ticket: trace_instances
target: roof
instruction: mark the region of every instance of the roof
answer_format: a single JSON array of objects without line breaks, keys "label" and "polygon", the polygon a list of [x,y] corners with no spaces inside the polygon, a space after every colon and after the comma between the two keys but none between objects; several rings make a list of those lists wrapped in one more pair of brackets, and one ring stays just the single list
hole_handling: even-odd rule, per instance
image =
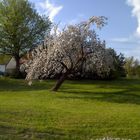
[{"label": "roof", "polygon": [[[0,65],[7,65],[13,57],[10,55],[0,54]],[[19,64],[22,64],[26,62],[30,59],[32,59],[32,56],[30,52],[21,57],[19,62],[21,63]]]},{"label": "roof", "polygon": [[0,54],[0,65],[5,65],[9,62],[12,57],[10,55]]}]

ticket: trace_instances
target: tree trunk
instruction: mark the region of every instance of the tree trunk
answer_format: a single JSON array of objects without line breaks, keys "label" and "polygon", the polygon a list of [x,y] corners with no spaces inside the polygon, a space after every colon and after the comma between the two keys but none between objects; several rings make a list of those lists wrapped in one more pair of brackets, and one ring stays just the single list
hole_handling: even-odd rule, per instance
[{"label": "tree trunk", "polygon": [[15,76],[17,78],[19,78],[21,74],[20,71],[20,57],[18,56],[13,57],[15,58],[16,63]]},{"label": "tree trunk", "polygon": [[63,74],[62,75],[58,81],[57,81],[55,85],[52,89],[52,91],[57,91],[60,87],[64,81],[67,77],[69,73],[67,72]]}]

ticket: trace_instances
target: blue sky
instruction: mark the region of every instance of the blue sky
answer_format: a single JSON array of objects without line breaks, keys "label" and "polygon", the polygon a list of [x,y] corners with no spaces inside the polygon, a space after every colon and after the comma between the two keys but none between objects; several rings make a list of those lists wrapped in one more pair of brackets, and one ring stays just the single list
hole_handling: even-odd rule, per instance
[{"label": "blue sky", "polygon": [[108,19],[108,23],[103,29],[99,30],[97,30],[97,32],[99,36],[102,40],[106,40],[107,46],[108,47],[114,48],[118,53],[121,52],[127,56],[134,56],[139,59],[140,59],[140,0],[29,0],[34,3],[36,8],[40,14],[44,14],[50,17],[50,20],[56,23],[60,22],[60,26],[64,26],[67,24],[74,24],[87,19],[92,16],[106,16]]}]

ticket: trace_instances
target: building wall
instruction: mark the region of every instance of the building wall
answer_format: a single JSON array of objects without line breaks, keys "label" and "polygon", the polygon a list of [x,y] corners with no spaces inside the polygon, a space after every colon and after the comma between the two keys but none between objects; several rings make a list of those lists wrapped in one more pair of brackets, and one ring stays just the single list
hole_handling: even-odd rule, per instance
[{"label": "building wall", "polygon": [[3,72],[4,74],[5,70],[5,65],[0,65],[0,72]]},{"label": "building wall", "polygon": [[16,62],[14,58],[12,57],[8,64],[6,66],[6,71],[5,69],[6,74],[8,74],[13,75],[15,72],[16,66]]},{"label": "building wall", "polygon": [[14,58],[11,58],[11,59],[7,65],[6,68],[6,70],[11,69],[15,69],[16,67],[16,62]]}]

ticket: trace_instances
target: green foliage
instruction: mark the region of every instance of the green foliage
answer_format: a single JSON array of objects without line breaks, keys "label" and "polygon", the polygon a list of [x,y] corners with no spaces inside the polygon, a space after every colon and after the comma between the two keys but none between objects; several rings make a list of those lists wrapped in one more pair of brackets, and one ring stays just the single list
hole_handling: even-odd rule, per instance
[{"label": "green foliage", "polygon": [[28,2],[28,0],[1,0],[0,3],[0,53],[8,54],[12,55],[15,59],[16,63],[16,74],[15,72],[16,77],[20,77],[20,66],[19,61],[21,56],[27,52],[27,51],[41,43],[44,39],[45,35],[49,32],[50,26],[51,24],[48,18],[49,17],[41,16],[39,15],[31,3]]},{"label": "green foliage", "polygon": [[92,72],[90,73],[85,73],[84,75],[89,79],[114,79],[122,77],[125,77],[126,75],[124,67],[125,63],[125,58],[123,54],[121,53],[118,55],[115,50],[111,48],[107,48],[106,51],[108,51],[108,53],[111,57],[112,55],[113,63],[113,68],[107,73],[103,71],[102,70],[102,75],[105,75],[101,77],[97,74],[96,69]]},{"label": "green foliage", "polygon": [[129,78],[135,77],[140,78],[140,62],[136,59],[133,58],[135,57],[128,57],[130,58],[126,58],[125,68],[127,75],[128,79]]},{"label": "green foliage", "polygon": [[39,82],[35,82],[33,86],[29,87],[25,81],[20,80],[4,79],[0,79],[0,139],[13,140],[23,140],[21,139],[33,140],[88,140],[107,137],[125,139],[139,140],[140,138],[140,80],[126,80],[104,81],[66,81],[58,93],[50,92],[49,90],[55,82],[53,81]]},{"label": "green foliage", "polygon": [[135,71],[136,75],[136,76],[140,78],[140,65],[138,66],[137,66]]},{"label": "green foliage", "polygon": [[109,75],[108,78],[108,79],[112,79],[121,77],[125,77],[126,75],[124,67],[125,63],[125,58],[123,54],[121,53],[118,55],[114,49],[110,48],[108,50],[112,56],[114,61],[114,69],[111,70]]},{"label": "green foliage", "polygon": [[6,64],[10,61],[11,57],[12,56],[8,55],[0,54],[0,64]]},{"label": "green foliage", "polygon": [[32,4],[27,1],[29,0],[3,0],[1,1],[0,2],[0,52],[13,55],[16,58],[23,54],[28,50],[35,46],[43,41],[44,37],[48,32],[50,28],[50,24],[51,24],[47,17],[43,16],[41,16],[37,13]]}]

